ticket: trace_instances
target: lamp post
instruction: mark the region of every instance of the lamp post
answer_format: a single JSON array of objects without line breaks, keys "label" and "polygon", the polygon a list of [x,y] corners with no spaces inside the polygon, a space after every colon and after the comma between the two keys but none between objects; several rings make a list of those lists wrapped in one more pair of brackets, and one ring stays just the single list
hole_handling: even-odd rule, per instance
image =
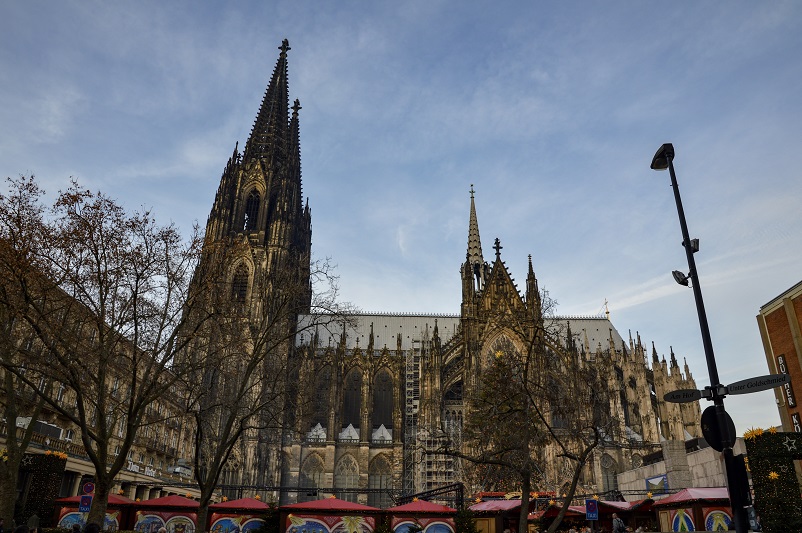
[{"label": "lamp post", "polygon": [[746,500],[746,488],[741,486],[741,480],[732,447],[737,436],[731,432],[729,415],[725,411],[723,400],[726,394],[726,389],[720,382],[715,359],[694,256],[699,249],[698,239],[690,239],[673,164],[675,152],[672,143],[666,143],[659,148],[651,162],[651,170],[669,170],[683,238],[682,244],[685,249],[689,270],[688,276],[676,271],[672,274],[678,283],[687,286],[690,278],[695,300],[710,382],[708,397],[713,401],[722,444],[734,525],[737,533],[747,533],[748,523],[745,510]]}]

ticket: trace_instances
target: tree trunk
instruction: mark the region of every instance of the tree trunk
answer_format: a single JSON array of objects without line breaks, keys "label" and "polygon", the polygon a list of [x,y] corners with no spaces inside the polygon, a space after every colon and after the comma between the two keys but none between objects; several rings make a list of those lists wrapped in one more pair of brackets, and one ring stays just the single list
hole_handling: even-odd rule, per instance
[{"label": "tree trunk", "polygon": [[95,490],[89,514],[87,519],[87,523],[93,522],[99,525],[101,529],[105,529],[105,519],[109,496],[113,477],[110,478],[107,473],[99,473],[96,468],[95,485]]},{"label": "tree trunk", "polygon": [[211,499],[213,487],[208,487],[201,486],[201,493],[197,515],[197,520],[196,533],[204,533],[208,530],[207,525],[209,513],[209,507]]},{"label": "tree trunk", "polygon": [[519,516],[518,533],[528,533],[528,526],[529,504],[531,485],[531,478],[530,473],[527,471],[522,474],[521,493],[521,506]]}]

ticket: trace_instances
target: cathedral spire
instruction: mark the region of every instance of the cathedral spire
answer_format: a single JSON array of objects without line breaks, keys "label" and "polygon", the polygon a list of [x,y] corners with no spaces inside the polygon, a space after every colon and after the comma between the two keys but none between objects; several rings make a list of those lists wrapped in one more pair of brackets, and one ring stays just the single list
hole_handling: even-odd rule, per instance
[{"label": "cathedral spire", "polygon": [[284,39],[280,48],[281,52],[269,84],[262,101],[260,108],[244,150],[244,159],[263,159],[280,161],[286,157],[288,141],[288,124],[289,106],[287,68],[287,53],[290,49],[288,40]]},{"label": "cathedral spire", "polygon": [[477,264],[482,265],[484,261],[482,253],[479,231],[474,198],[475,191],[471,183],[470,196],[471,201],[470,208],[469,230],[468,243],[468,257],[471,264],[473,265]]}]

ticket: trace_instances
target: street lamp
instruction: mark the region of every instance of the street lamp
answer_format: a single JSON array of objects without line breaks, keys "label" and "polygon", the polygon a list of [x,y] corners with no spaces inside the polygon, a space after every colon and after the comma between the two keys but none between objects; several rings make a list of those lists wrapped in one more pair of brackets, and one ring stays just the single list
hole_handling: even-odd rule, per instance
[{"label": "street lamp", "polygon": [[706,396],[713,401],[720,439],[722,444],[729,491],[735,528],[738,533],[746,533],[748,529],[748,522],[745,511],[747,488],[742,486],[744,480],[741,474],[732,450],[736,435],[731,430],[731,420],[725,410],[723,400],[726,394],[726,388],[720,383],[694,257],[699,248],[699,239],[690,239],[673,164],[675,153],[672,143],[665,143],[658,149],[651,163],[651,170],[669,170],[683,238],[682,245],[685,249],[689,270],[687,275],[679,271],[672,272],[677,283],[687,286],[689,281],[694,294],[710,382]]}]

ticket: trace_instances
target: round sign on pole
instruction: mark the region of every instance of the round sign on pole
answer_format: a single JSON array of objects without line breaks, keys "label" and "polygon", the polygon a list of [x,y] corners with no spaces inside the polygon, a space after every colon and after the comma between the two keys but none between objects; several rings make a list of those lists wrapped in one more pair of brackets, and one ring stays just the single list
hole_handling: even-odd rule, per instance
[{"label": "round sign on pole", "polygon": [[83,485],[83,490],[84,494],[90,494],[94,493],[95,488],[95,484],[91,482],[88,482]]},{"label": "round sign on pole", "polygon": [[[702,414],[701,421],[703,436],[712,449],[722,453],[724,447],[724,443],[722,437],[720,425],[714,405],[710,405]],[[725,418],[729,429],[729,433],[732,437],[736,435],[734,423],[728,413],[725,412]]]}]

